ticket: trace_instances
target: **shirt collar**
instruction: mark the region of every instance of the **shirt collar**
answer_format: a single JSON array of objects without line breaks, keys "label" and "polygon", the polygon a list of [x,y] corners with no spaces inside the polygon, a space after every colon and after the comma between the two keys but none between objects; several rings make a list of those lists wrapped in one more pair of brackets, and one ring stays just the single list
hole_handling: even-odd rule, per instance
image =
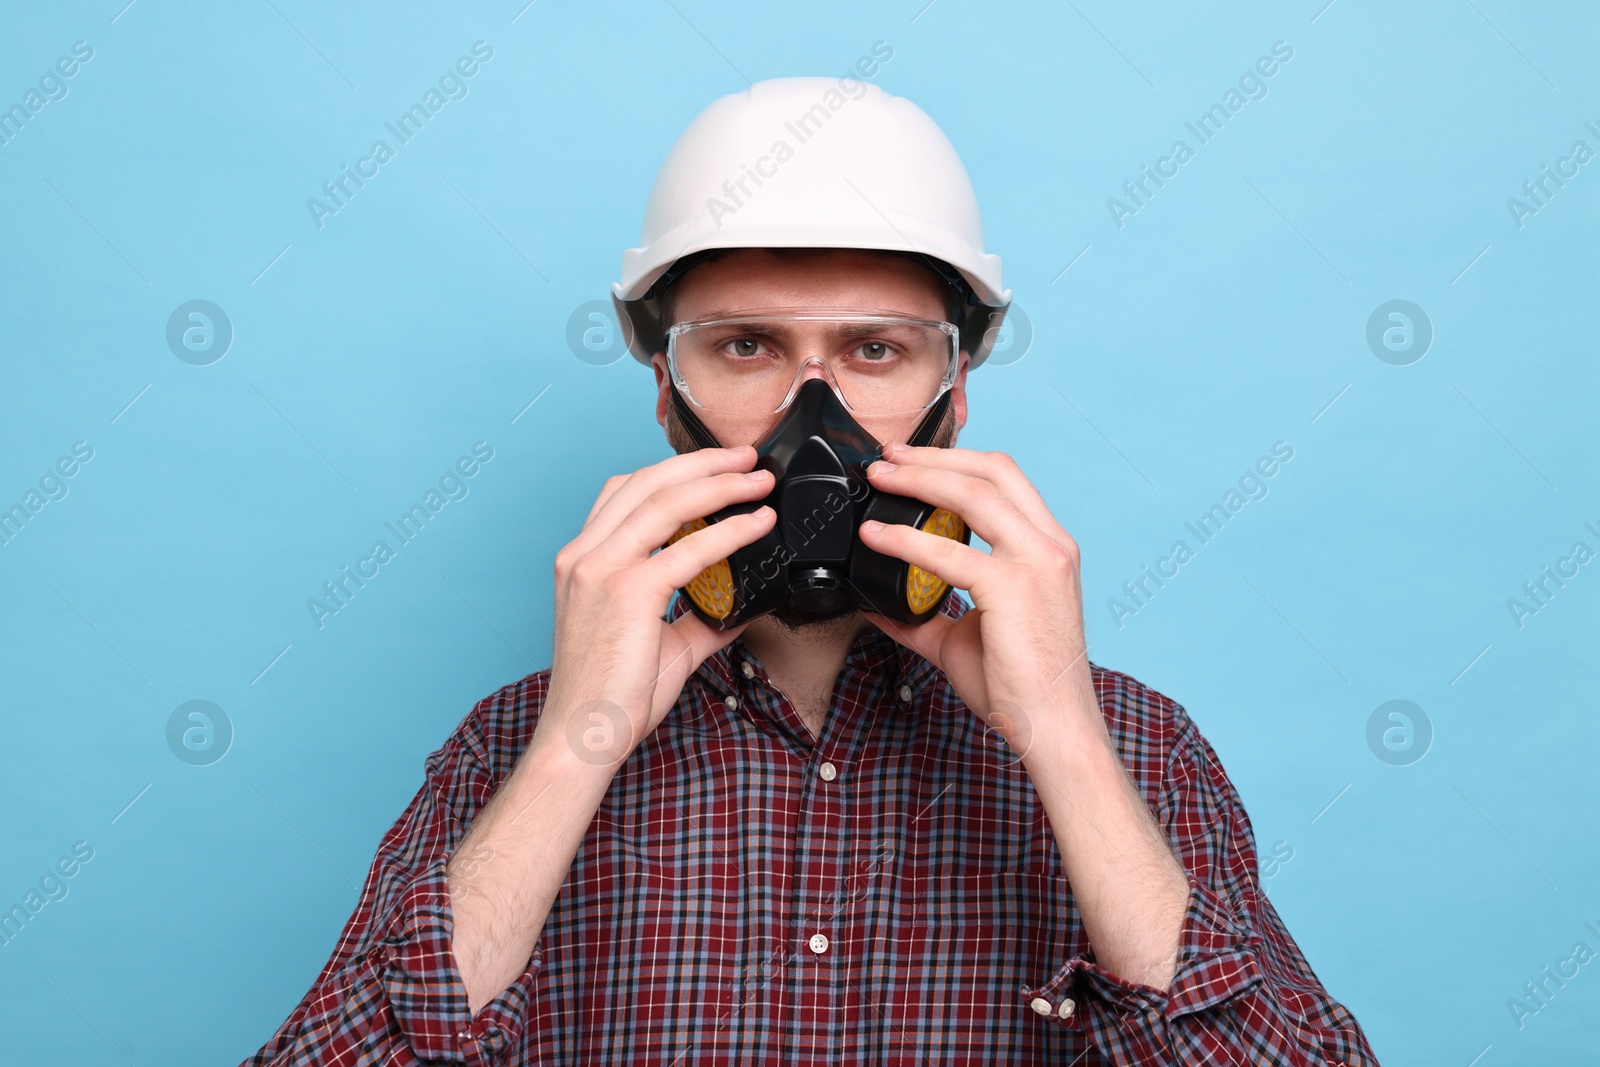
[{"label": "shirt collar", "polygon": [[[898,708],[910,707],[922,689],[936,679],[937,668],[925,658],[895,641],[877,627],[870,627],[857,636],[847,654],[845,669],[871,674],[887,667],[893,674],[893,692],[909,686],[913,701],[899,700],[891,702]],[[739,690],[738,673],[743,662],[754,659],[745,647],[741,638],[737,638],[704,661],[693,675],[721,695],[737,694]],[[939,614],[955,619],[962,617],[971,607],[955,589],[951,587],[939,609]],[[685,596],[678,590],[670,603],[664,619],[671,622],[692,610]]]}]

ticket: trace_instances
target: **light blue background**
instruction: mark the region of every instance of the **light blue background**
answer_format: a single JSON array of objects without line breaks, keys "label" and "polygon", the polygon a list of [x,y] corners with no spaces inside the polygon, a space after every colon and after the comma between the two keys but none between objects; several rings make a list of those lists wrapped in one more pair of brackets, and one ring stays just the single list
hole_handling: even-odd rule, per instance
[{"label": "light blue background", "polygon": [[[755,78],[841,72],[881,39],[895,52],[873,81],[924,106],[962,152],[1033,341],[974,373],[964,446],[1013,453],[1082,547],[1091,657],[1179,700],[1218,750],[1247,804],[1264,857],[1278,841],[1294,855],[1265,884],[1319,976],[1363,1024],[1384,1063],[1550,1064],[1596,1055],[1600,962],[1592,962],[1519,1030],[1506,1001],[1600,925],[1595,645],[1600,563],[1590,563],[1519,629],[1506,602],[1600,523],[1594,432],[1598,160],[1517,227],[1505,202],[1600,122],[1593,7],[1486,0],[1215,5],[812,3],[778,11],[724,2],[415,4],[108,2],[7,6],[0,35],[0,105],[10,106],[78,39],[95,55],[0,153],[5,220],[0,278],[0,506],[10,507],[79,439],[95,456],[1,553],[4,764],[0,908],[16,903],[80,839],[96,855],[0,954],[0,1060],[8,1064],[220,1064],[253,1053],[294,1007],[331,951],[378,841],[421,783],[423,761],[481,696],[549,663],[553,553],[574,535],[604,478],[670,454],[651,414],[651,375],[628,358],[603,366],[577,359],[565,336],[574,308],[607,295],[664,152],[699,108]],[[478,440],[496,450],[469,488],[320,630],[305,605]],[[321,230],[305,204],[481,38],[494,59]],[[1119,629],[1106,604],[1280,439],[1295,456],[1167,586]],[[1105,205],[1279,39],[1294,58],[1120,230]],[[1436,331],[1425,358],[1402,368],[1378,360],[1364,341],[1368,314],[1391,298],[1419,303]],[[230,352],[209,367],[180,362],[164,341],[168,315],[197,297],[224,307],[236,331]],[[168,750],[167,717],[193,698],[220,704],[236,733],[224,760],[196,768]],[[1368,716],[1391,698],[1418,703],[1436,734],[1420,762],[1393,767],[1367,747]]]}]

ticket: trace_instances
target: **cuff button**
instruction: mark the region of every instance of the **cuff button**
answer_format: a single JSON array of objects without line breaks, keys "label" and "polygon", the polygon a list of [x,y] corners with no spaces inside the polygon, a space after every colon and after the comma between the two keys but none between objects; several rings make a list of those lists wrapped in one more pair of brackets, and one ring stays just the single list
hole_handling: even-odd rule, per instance
[{"label": "cuff button", "polygon": [[1064,1019],[1071,1017],[1075,1009],[1075,1004],[1074,999],[1070,998],[1064,998],[1059,1007],[1059,1016]]},{"label": "cuff button", "polygon": [[1038,1014],[1046,1016],[1052,1014],[1054,1009],[1049,1001],[1041,997],[1036,997],[1031,1002],[1032,1009]]}]

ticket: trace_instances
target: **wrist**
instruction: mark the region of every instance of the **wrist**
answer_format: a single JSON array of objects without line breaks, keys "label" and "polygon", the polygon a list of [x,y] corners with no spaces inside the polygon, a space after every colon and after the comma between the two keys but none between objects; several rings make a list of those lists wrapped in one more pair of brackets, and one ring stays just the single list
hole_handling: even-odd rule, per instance
[{"label": "wrist", "polygon": [[567,796],[591,794],[603,795],[627,755],[626,751],[607,752],[591,750],[572,740],[572,731],[559,727],[556,722],[542,720],[506,783],[516,794],[526,794],[522,800],[530,799],[546,788],[556,788]]},{"label": "wrist", "polygon": [[1109,768],[1121,768],[1121,759],[1096,703],[1087,709],[1075,708],[1054,709],[1050,715],[1037,717],[1032,724],[1032,737],[1022,762],[1031,775],[1043,775],[1064,785],[1096,776]]},{"label": "wrist", "polygon": [[[499,900],[503,906],[515,897],[510,888],[513,884],[524,888],[554,873],[552,896],[610,786],[612,769],[594,766],[580,759],[558,736],[554,744],[539,740],[537,733],[456,849],[446,869],[455,905],[476,896]],[[547,869],[554,858],[561,858],[559,874]]]}]

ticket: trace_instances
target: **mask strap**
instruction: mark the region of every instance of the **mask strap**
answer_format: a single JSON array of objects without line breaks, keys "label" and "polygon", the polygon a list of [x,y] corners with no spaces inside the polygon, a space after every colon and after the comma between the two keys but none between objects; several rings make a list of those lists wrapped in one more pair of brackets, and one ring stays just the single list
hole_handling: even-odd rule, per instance
[{"label": "mask strap", "polygon": [[920,422],[908,439],[907,444],[914,447],[923,447],[931,443],[951,402],[952,390],[946,390],[936,401]]},{"label": "mask strap", "polygon": [[678,389],[674,386],[671,390],[670,402],[687,432],[698,448],[722,448],[721,444],[693,411]]}]

